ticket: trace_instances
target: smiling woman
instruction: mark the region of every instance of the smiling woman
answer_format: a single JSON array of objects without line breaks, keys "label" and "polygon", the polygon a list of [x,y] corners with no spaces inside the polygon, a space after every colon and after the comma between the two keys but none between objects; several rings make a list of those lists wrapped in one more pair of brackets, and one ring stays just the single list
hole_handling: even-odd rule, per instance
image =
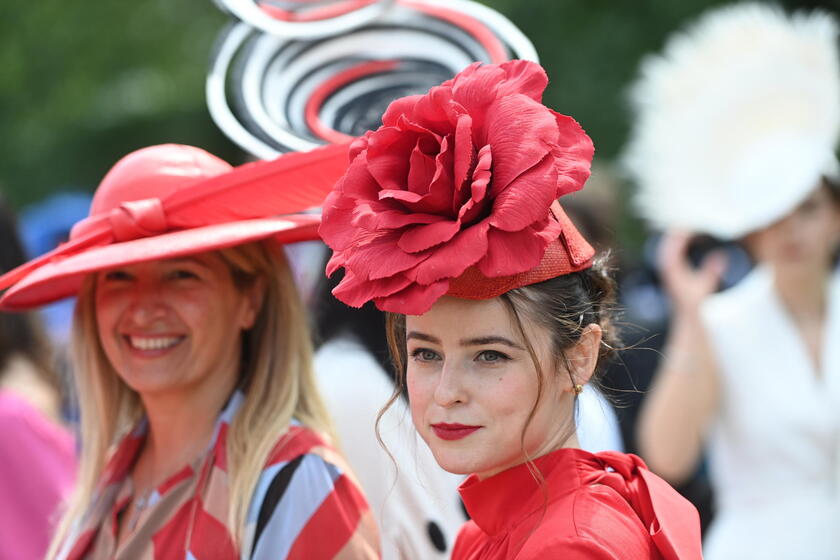
[{"label": "smiling woman", "polygon": [[232,271],[219,253],[205,253],[188,258],[142,263],[98,273],[95,280],[95,309],[100,342],[109,360],[130,388],[141,394],[192,392],[206,384],[219,385],[217,392],[228,395],[237,381],[240,358],[240,332],[252,328],[261,300],[265,282],[254,282],[242,289],[234,285]]},{"label": "smiling woman", "polygon": [[472,520],[461,529],[452,554],[454,560],[571,558],[684,560],[701,558],[697,511],[663,481],[648,471],[640,458],[615,452],[592,454],[578,448],[574,420],[577,399],[615,343],[609,314],[613,285],[593,250],[568,219],[556,199],[584,186],[594,150],[590,139],[572,118],[553,112],[539,102],[548,78],[538,65],[520,60],[498,65],[473,65],[425,95],[403,98],[392,103],[383,117],[383,126],[351,145],[351,165],[325,202],[321,233],[334,252],[327,272],[344,266],[345,276],[333,294],[346,303],[357,306],[371,300],[388,314],[389,341],[399,372],[394,400],[407,387],[413,424],[439,464],[449,472],[470,475],[459,489]]},{"label": "smiling woman", "polygon": [[73,333],[74,371],[82,415],[82,455],[80,481],[48,557],[70,559],[117,558],[273,559],[278,558],[377,558],[377,531],[367,504],[333,444],[332,427],[315,384],[307,323],[281,244],[314,238],[319,218],[300,211],[317,203],[342,168],[347,148],[335,147],[234,168],[198,148],[170,145],[147,148],[125,156],[103,179],[94,198],[90,216],[74,227],[70,241],[42,260],[30,262],[0,278],[0,286],[9,288],[0,301],[4,309],[23,309],[73,294],[78,294]]}]

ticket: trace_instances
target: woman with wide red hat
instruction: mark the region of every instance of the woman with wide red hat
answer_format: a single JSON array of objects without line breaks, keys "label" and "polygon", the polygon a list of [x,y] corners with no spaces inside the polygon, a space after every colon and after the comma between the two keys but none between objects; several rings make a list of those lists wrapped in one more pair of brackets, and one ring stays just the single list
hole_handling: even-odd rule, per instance
[{"label": "woman with wide red hat", "polygon": [[8,289],[0,301],[3,310],[26,309],[70,295],[78,296],[73,335],[74,371],[82,413],[80,482],[52,544],[50,558],[289,558],[377,558],[377,531],[365,500],[331,443],[331,427],[313,377],[307,323],[283,253],[282,244],[315,237],[320,217],[301,212],[317,204],[346,165],[346,148],[331,147],[234,168],[199,148],[166,144],[138,150],[118,161],[98,187],[89,216],[74,227],[68,244],[1,277],[0,286]]},{"label": "woman with wide red hat", "polygon": [[574,422],[577,396],[591,383],[613,344],[609,302],[613,286],[600,261],[566,216],[556,198],[581,188],[588,176],[594,145],[573,118],[555,113],[540,102],[548,78],[535,62],[514,61],[496,65],[474,65],[425,95],[407,97],[391,103],[379,128],[353,143],[349,169],[326,200],[320,232],[334,252],[327,272],[344,267],[344,278],[333,294],[352,307],[371,301],[389,314],[390,343],[401,373],[396,395],[407,385],[413,423],[441,466],[450,472],[470,475],[459,489],[472,520],[462,528],[453,551],[453,559],[636,558],[700,559],[699,521],[696,510],[633,455],[611,452],[592,454],[578,448]]}]

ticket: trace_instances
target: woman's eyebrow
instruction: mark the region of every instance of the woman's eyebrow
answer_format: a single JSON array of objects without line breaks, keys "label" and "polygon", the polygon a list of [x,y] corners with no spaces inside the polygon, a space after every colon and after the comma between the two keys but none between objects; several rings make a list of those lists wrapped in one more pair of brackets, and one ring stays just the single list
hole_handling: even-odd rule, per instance
[{"label": "woman's eyebrow", "polygon": [[437,344],[441,343],[440,339],[430,335],[423,333],[415,331],[409,331],[406,336],[406,340],[416,339]]},{"label": "woman's eyebrow", "polygon": [[459,342],[461,346],[478,346],[492,344],[503,344],[519,350],[525,350],[522,346],[514,342],[507,338],[500,336],[485,336],[483,337],[479,337],[467,339],[463,339]]},{"label": "woman's eyebrow", "polygon": [[197,258],[189,256],[182,257],[176,257],[171,259],[167,259],[166,262],[174,265],[185,264],[194,264],[204,268],[212,268],[208,264],[204,262]]}]

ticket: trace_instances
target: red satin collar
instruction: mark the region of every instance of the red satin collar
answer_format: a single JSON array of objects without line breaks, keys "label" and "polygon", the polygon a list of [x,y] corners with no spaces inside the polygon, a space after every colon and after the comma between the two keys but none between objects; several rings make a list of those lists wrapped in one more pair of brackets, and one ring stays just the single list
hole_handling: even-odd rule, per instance
[{"label": "red satin collar", "polygon": [[546,496],[549,503],[584,486],[598,484],[609,486],[627,501],[649,532],[652,541],[664,560],[681,560],[702,558],[701,549],[699,517],[695,508],[664,481],[648,470],[644,462],[638,456],[611,451],[594,454],[578,449],[561,449],[534,460],[545,479],[547,496],[543,492],[524,463],[484,480],[472,475],[460,486],[459,491],[471,518],[484,532],[492,536],[508,532],[526,517],[542,508]]}]

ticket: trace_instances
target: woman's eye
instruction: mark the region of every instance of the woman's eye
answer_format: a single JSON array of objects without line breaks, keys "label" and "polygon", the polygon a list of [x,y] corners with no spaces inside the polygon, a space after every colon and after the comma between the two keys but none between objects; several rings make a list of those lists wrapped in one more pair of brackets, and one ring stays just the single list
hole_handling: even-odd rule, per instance
[{"label": "woman's eye", "polygon": [[476,359],[481,362],[492,363],[497,363],[509,360],[509,356],[497,351],[491,350],[486,350],[481,352],[477,355]]},{"label": "woman's eye", "polygon": [[169,278],[174,280],[193,279],[197,279],[198,275],[192,271],[181,269],[171,271],[168,275]]},{"label": "woman's eye", "polygon": [[121,270],[113,270],[105,273],[104,276],[104,280],[111,282],[127,281],[131,279],[131,275],[126,272]]},{"label": "woman's eye", "polygon": [[411,356],[414,360],[425,362],[435,361],[435,360],[439,359],[439,356],[434,350],[420,348],[412,351]]}]

